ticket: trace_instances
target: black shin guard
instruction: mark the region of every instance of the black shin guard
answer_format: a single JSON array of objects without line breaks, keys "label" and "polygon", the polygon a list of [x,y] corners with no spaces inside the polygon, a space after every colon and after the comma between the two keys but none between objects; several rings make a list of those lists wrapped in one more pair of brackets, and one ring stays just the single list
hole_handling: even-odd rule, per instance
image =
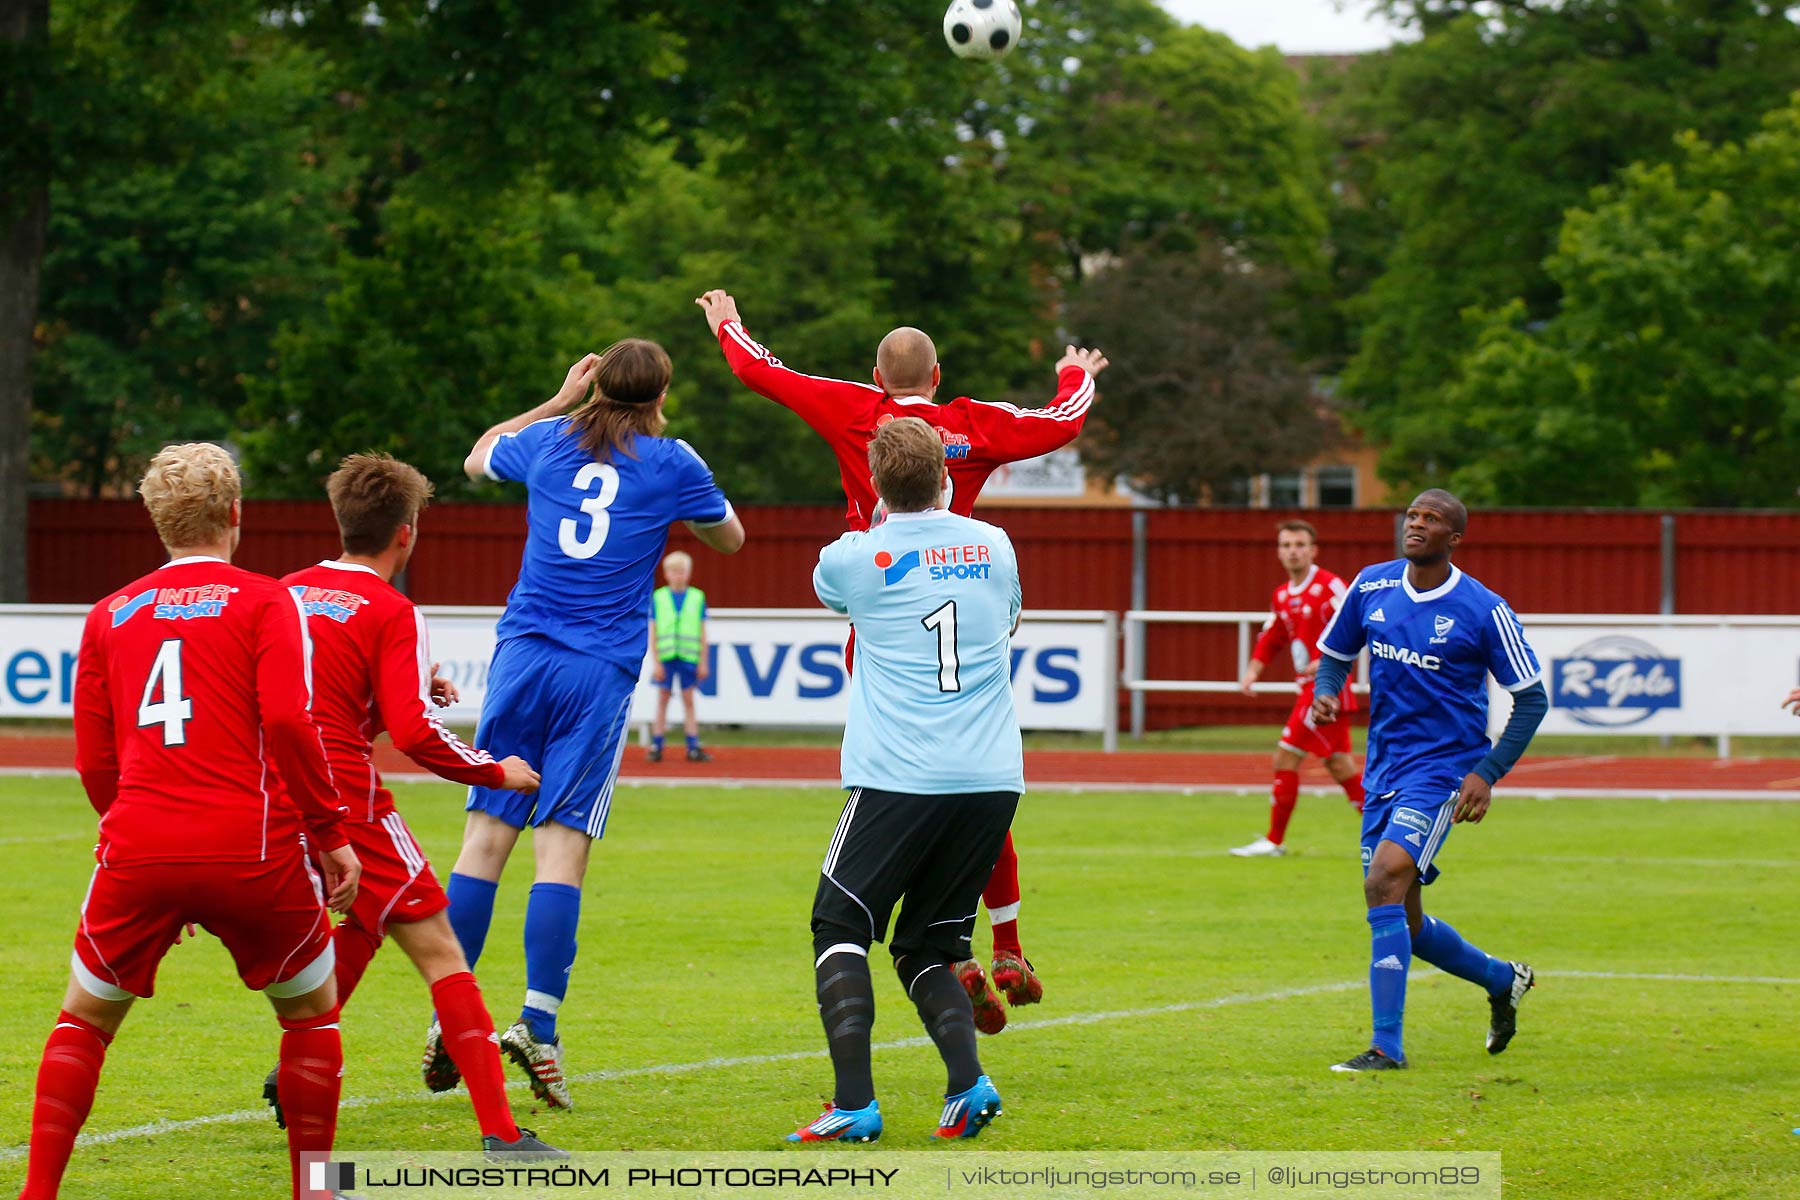
[{"label": "black shin guard", "polygon": [[866,955],[866,944],[859,944],[848,936],[836,936],[832,930],[815,934],[816,986],[819,1007],[835,1075],[834,1104],[843,1110],[864,1108],[874,1100],[870,1047],[874,1010],[873,986]]},{"label": "black shin guard", "polygon": [[924,1027],[938,1049],[947,1069],[946,1096],[955,1095],[973,1086],[981,1074],[972,1006],[969,996],[955,977],[948,960],[931,951],[915,951],[896,959],[896,968],[901,982],[914,1002]]}]

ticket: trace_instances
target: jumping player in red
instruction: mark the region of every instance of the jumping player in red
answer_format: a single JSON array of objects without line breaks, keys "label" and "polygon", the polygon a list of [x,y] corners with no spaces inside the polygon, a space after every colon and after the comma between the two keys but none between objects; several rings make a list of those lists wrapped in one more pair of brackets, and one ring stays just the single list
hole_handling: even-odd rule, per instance
[{"label": "jumping player in red", "polygon": [[1338,576],[1315,565],[1317,538],[1314,526],[1303,520],[1289,520],[1278,526],[1277,554],[1289,579],[1274,590],[1271,615],[1256,643],[1239,685],[1247,696],[1272,658],[1285,648],[1290,651],[1300,692],[1281,734],[1273,759],[1274,776],[1268,833],[1230,852],[1239,857],[1283,856],[1285,833],[1299,796],[1299,767],[1307,754],[1318,755],[1358,813],[1363,810],[1364,794],[1361,772],[1350,752],[1349,724],[1343,720],[1320,727],[1312,719],[1313,682],[1318,666],[1317,642],[1345,595],[1346,586]]},{"label": "jumping player in red", "polygon": [[[878,516],[878,500],[868,467],[868,446],[879,428],[899,416],[921,416],[935,428],[944,443],[949,480],[948,509],[969,517],[982,485],[999,466],[1047,454],[1070,443],[1080,432],[1095,394],[1094,378],[1108,363],[1100,352],[1069,347],[1056,365],[1059,389],[1049,407],[1029,410],[962,397],[940,404],[934,400],[942,374],[932,340],[920,330],[904,326],[891,331],[879,345],[872,385],[806,375],[789,369],[745,333],[734,298],[717,288],[696,299],[737,378],[750,389],[794,411],[833,449],[847,501],[847,523],[852,532],[868,529]],[[1017,857],[1010,831],[983,896],[993,934],[992,979],[1013,1006],[1038,1002],[1043,988],[1022,950],[1017,926],[1021,895]],[[958,963],[956,973],[972,998],[978,1029],[991,1035],[1005,1026],[1006,1015],[978,962]]]},{"label": "jumping player in red", "polygon": [[[326,747],[339,796],[349,812],[343,826],[363,866],[357,901],[334,932],[338,1004],[346,1004],[384,937],[391,935],[425,978],[438,1015],[429,1036],[425,1065],[427,1086],[442,1092],[466,1079],[488,1157],[498,1162],[565,1156],[515,1124],[505,1093],[496,1030],[445,913],[447,897],[371,761],[372,738],[385,728],[400,751],[435,775],[464,784],[530,792],[538,788],[538,774],[518,756],[499,761],[465,744],[441,724],[431,707],[455,702],[455,687],[435,676],[423,615],[390,581],[407,565],[417,544],[419,515],[433,489],[415,468],[385,455],[358,454],[345,458],[326,484],[343,542],[341,556],[290,574],[282,580],[305,611],[313,645],[314,718]],[[263,1092],[283,1120],[272,1077]]]},{"label": "jumping player in red", "polygon": [[[81,911],[69,985],[38,1073],[24,1200],[55,1198],[78,1131],[91,1109],[106,1050],[135,999],[151,997],[159,961],[197,924],[224,942],[245,985],[268,995],[282,1028],[277,1090],[290,1118],[287,1134],[293,1195],[329,1196],[302,1186],[301,1153],[328,1154],[333,1143],[343,1063],[328,907],[342,913],[355,902],[360,867],[342,824],[342,810],[318,732],[310,718],[310,649],[298,604],[276,581],[229,565],[241,524],[239,476],[229,454],[210,443],[169,446],[154,457],[139,489],[171,561],[98,602],[85,621],[73,700],[77,765],[85,791],[99,816],[97,866]],[[309,840],[324,870],[323,887],[307,858]],[[271,793],[272,767],[287,782],[286,796]]]}]

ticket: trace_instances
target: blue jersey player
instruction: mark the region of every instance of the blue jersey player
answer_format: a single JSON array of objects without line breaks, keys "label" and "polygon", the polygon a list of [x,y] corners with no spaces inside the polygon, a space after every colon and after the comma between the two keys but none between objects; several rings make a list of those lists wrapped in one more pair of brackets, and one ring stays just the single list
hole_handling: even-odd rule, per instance
[{"label": "blue jersey player", "polygon": [[788,1136],[790,1141],[874,1141],[883,1129],[869,1065],[874,998],[867,957],[871,942],[887,940],[902,984],[945,1063],[948,1077],[936,1137],[975,1137],[1002,1109],[999,1094],[980,1067],[971,999],[952,969],[968,957],[976,914],[1024,787],[1021,742],[1010,682],[1010,639],[1021,609],[1017,559],[1003,530],[941,508],[948,478],[942,440],[922,419],[904,416],[882,426],[868,447],[869,464],[888,518],[873,529],[847,534],[821,552],[814,589],[825,606],[851,617],[857,630],[856,661],[842,751],[842,783],[850,793],[822,864],[812,915],[816,991],[835,1076],[834,1099],[818,1117]]},{"label": "blue jersey player", "polygon": [[[1507,602],[1450,563],[1467,525],[1467,510],[1457,498],[1438,488],[1420,493],[1405,513],[1402,559],[1364,568],[1352,584],[1341,607],[1319,642],[1321,657],[1312,716],[1320,725],[1334,721],[1350,665],[1366,645],[1371,655],[1371,699],[1362,841],[1367,917],[1372,936],[1370,978],[1373,1025],[1372,1047],[1332,1069],[1347,1072],[1404,1068],[1402,1025],[1409,966],[1414,956],[1485,989],[1491,1015],[1485,1046],[1491,1055],[1504,1050],[1516,1031],[1517,1008],[1534,981],[1531,966],[1492,957],[1465,941],[1451,925],[1422,913],[1421,887],[1437,877],[1436,857],[1453,823],[1479,823],[1490,805],[1492,785],[1515,764],[1549,707],[1539,664]],[[1497,744],[1487,741],[1488,674],[1513,695],[1513,712]]]},{"label": "blue jersey player", "polygon": [[671,367],[667,354],[653,342],[630,338],[576,363],[553,399],[482,434],[464,465],[471,477],[524,483],[528,494],[528,533],[519,575],[500,622],[477,737],[538,764],[543,779],[537,794],[471,787],[463,846],[448,885],[450,919],[472,967],[485,944],[499,877],[522,829],[532,827],[536,872],[525,916],[526,993],[520,1020],[500,1035],[502,1048],[525,1072],[536,1096],[554,1107],[570,1108],[556,1021],[575,956],[582,883],[593,841],[604,832],[643,658],[645,624],[654,576],[672,521],[684,521],[703,543],[723,553],[734,553],[745,541],[742,527],[704,461],[683,441],[659,437]]}]

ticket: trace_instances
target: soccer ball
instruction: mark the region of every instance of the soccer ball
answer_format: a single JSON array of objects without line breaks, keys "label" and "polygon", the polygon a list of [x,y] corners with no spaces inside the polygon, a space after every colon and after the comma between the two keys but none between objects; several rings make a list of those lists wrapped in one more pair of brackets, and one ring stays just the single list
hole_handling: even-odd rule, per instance
[{"label": "soccer ball", "polygon": [[1022,21],[1016,0],[954,0],[944,14],[944,38],[954,54],[966,59],[992,61],[1005,56],[1016,44],[1021,33]]}]

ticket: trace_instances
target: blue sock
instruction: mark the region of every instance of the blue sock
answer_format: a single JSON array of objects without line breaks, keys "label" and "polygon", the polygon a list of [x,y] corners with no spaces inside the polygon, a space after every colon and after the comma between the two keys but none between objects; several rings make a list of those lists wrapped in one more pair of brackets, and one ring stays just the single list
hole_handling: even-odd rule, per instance
[{"label": "blue sock", "polygon": [[663,734],[653,734],[652,739],[652,743],[653,749],[659,752],[664,749],[665,737]]},{"label": "blue sock", "polygon": [[469,965],[472,970],[482,953],[494,910],[498,883],[452,872],[445,890],[449,900],[448,918]]},{"label": "blue sock", "polygon": [[690,734],[686,736],[686,745],[688,750],[695,750],[699,748],[699,738],[697,734]]},{"label": "blue sock", "polygon": [[1366,913],[1372,936],[1370,978],[1373,1030],[1372,1046],[1396,1061],[1404,1061],[1402,1030],[1407,980],[1412,950],[1412,944],[1403,904],[1373,906]]},{"label": "blue sock", "polygon": [[581,897],[580,889],[569,885],[538,882],[531,887],[525,919],[524,940],[528,988],[520,1018],[540,1042],[557,1041],[557,1012],[566,993],[569,974],[576,956]]},{"label": "blue sock", "polygon": [[1494,958],[1466,941],[1452,926],[1431,916],[1425,916],[1419,934],[1413,938],[1413,951],[1421,959],[1451,974],[1479,985],[1491,994],[1510,989],[1515,974],[1509,962]]}]

